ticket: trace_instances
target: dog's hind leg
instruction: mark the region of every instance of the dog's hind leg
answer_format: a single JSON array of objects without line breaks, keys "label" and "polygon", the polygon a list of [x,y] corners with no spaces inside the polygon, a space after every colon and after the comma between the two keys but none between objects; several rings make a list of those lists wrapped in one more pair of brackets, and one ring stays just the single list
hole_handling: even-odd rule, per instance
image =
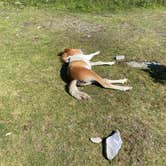
[{"label": "dog's hind leg", "polygon": [[[132,89],[132,87],[126,86],[120,86],[111,84],[109,81],[111,81],[110,79],[108,82],[108,79],[105,79],[101,77],[95,73],[92,74],[94,80],[99,83],[102,87],[112,89],[118,90],[125,91]],[[117,84],[117,80],[112,80],[115,84],[115,81]]]},{"label": "dog's hind leg", "polygon": [[[101,86],[105,88],[114,89],[118,90],[125,91],[132,89],[132,87],[126,86],[122,86],[114,85],[108,81],[108,80],[101,77],[96,73],[94,71],[84,68],[78,68],[75,72],[74,74],[73,72],[73,77],[75,76],[75,86],[73,87],[77,88],[76,85],[77,81],[76,80],[82,80],[86,82],[98,82]],[[83,73],[82,74],[78,74],[78,72],[79,70],[79,73]],[[77,90],[76,92],[80,90],[76,89]],[[123,82],[125,81],[127,80],[123,80]],[[76,76],[77,73],[77,78]],[[77,94],[79,94],[78,92]],[[117,80],[116,81],[117,83]],[[122,80],[121,81],[122,83]],[[115,81],[114,82],[115,84]],[[72,83],[71,84],[72,86]]]},{"label": "dog's hind leg", "polygon": [[79,100],[84,99],[90,99],[91,97],[87,94],[84,92],[79,91],[77,87],[77,80],[72,80],[70,83],[69,88],[69,92],[71,95],[72,96]]},{"label": "dog's hind leg", "polygon": [[100,84],[105,88],[113,89],[118,90],[125,91],[133,89],[131,88],[133,87],[125,86],[114,85],[110,83],[109,83],[103,79],[102,80],[98,80],[96,81]]},{"label": "dog's hind leg", "polygon": [[126,79],[113,80],[108,79],[104,78],[105,81],[111,84],[111,83],[114,84],[114,83],[123,84],[127,82],[129,80],[125,78]]}]

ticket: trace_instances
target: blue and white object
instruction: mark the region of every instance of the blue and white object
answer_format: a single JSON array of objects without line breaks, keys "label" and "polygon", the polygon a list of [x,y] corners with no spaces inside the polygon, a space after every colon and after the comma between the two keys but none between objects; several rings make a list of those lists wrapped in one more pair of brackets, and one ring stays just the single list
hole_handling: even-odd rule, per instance
[{"label": "blue and white object", "polygon": [[105,149],[106,147],[105,151],[106,149],[106,154],[108,159],[111,160],[117,155],[123,143],[122,139],[121,138],[120,133],[118,130],[110,136],[106,138],[106,144]]}]

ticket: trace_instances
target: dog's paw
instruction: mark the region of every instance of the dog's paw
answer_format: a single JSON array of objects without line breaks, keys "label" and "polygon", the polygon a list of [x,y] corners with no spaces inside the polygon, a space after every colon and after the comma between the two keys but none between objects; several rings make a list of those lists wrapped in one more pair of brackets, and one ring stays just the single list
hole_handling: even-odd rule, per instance
[{"label": "dog's paw", "polygon": [[100,51],[97,51],[96,54],[100,54]]},{"label": "dog's paw", "polygon": [[91,99],[91,97],[87,94],[83,92],[79,92],[76,97],[78,100],[82,100]]},{"label": "dog's paw", "polygon": [[126,87],[122,87],[121,90],[123,91],[127,91],[132,89],[132,87],[124,86]]},{"label": "dog's paw", "polygon": [[126,77],[125,79],[121,79],[121,83],[123,84],[127,82],[128,80]]}]

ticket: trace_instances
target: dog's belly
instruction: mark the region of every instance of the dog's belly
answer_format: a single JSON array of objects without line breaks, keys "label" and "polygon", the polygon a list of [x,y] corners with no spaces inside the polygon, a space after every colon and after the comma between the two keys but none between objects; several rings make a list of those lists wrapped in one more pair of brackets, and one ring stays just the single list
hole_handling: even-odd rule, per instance
[{"label": "dog's belly", "polygon": [[70,62],[69,64],[69,68],[73,67],[71,68],[76,67],[81,67],[86,68],[91,70],[91,66],[89,62],[88,61],[86,62],[87,61],[78,60],[76,61]]},{"label": "dog's belly", "polygon": [[89,82],[94,80],[94,72],[91,70],[83,66],[69,66],[68,71],[68,75],[69,73],[70,80],[76,80],[84,82]]},{"label": "dog's belly", "polygon": [[89,85],[93,83],[93,81],[82,81],[78,80],[77,83],[78,86],[84,86]]}]

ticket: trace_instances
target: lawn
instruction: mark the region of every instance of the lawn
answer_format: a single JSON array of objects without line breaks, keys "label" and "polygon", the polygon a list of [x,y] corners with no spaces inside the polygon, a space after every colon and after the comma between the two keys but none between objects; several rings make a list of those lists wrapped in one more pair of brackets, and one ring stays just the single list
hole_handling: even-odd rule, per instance
[{"label": "lawn", "polygon": [[[129,80],[127,84],[133,87],[132,91],[124,92],[106,89],[93,85],[79,88],[83,91],[87,92],[93,99],[89,101],[77,101],[66,92],[66,85],[61,76],[61,70],[62,64],[58,54],[66,47],[81,48],[87,53],[94,52],[100,50],[101,54],[95,57],[94,60],[112,61],[117,54],[125,55],[127,60],[150,61],[156,61],[166,66],[166,9],[151,9],[145,10],[137,9],[114,13],[94,14],[59,11],[47,8],[26,7],[21,9],[0,4],[0,117],[0,166],[51,166],[55,165],[59,166],[66,165],[94,166],[99,165],[105,166],[109,165],[116,166],[150,166],[164,166],[166,161],[165,157],[166,149],[164,144],[165,138],[165,131],[166,91],[165,76],[161,80],[155,79],[151,73],[129,67],[123,64],[117,64],[113,66],[104,66],[94,67],[95,71],[102,76],[108,78],[117,79],[128,78]],[[119,129],[124,143],[117,157],[111,162],[105,159],[102,154],[102,149],[101,145],[97,145],[90,142],[88,138],[98,136],[105,137],[111,133],[115,129]]]}]

